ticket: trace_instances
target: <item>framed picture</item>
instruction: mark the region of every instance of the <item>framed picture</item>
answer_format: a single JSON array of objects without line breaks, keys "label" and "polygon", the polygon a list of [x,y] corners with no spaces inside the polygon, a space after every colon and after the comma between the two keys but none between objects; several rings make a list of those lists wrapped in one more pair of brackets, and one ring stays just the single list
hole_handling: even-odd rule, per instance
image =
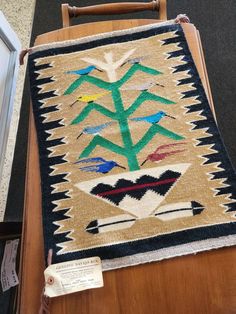
[{"label": "framed picture", "polygon": [[9,24],[1,11],[0,12],[0,179],[1,181],[2,172],[4,161],[8,137],[10,127],[11,119],[13,108],[17,76],[19,64],[19,55],[21,47],[20,41],[15,33]]}]

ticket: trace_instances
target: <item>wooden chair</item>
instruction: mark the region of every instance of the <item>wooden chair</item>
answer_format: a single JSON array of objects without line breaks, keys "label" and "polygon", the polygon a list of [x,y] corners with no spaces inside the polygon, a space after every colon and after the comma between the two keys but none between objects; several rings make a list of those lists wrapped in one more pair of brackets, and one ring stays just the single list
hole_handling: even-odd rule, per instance
[{"label": "wooden chair", "polygon": [[[209,252],[195,256],[182,257],[160,262],[141,265],[110,271],[104,273],[104,281],[105,285],[103,289],[94,289],[53,299],[51,303],[51,314],[70,314],[74,313],[89,314],[97,313],[102,314],[121,314],[188,313],[213,313],[218,308],[214,306],[215,298],[214,290],[216,281],[219,288],[218,270],[230,268],[230,262],[236,254],[230,249],[225,249],[223,258],[220,250]],[[25,202],[21,265],[21,279],[19,305],[19,314],[33,314],[38,312],[44,280],[43,276],[44,266],[43,237],[42,230],[40,178],[38,148],[37,144],[35,126],[31,108],[29,127],[28,154],[25,194]],[[36,45],[82,37],[103,32],[134,27],[159,21],[155,19],[126,20],[108,21],[84,24],[75,26],[70,26],[71,19],[77,16],[88,14],[104,14],[132,12],[144,10],[152,10],[159,11],[159,20],[166,20],[166,0],[158,0],[147,3],[121,3],[100,5],[80,8],[71,7],[67,4],[62,5],[63,28],[55,31],[38,36],[35,43]],[[184,32],[197,67],[213,111],[214,109],[199,34],[195,27],[191,24],[182,24]],[[224,310],[218,314],[229,313],[232,309],[225,297]],[[201,281],[207,279],[207,285]],[[208,264],[212,266],[209,273]],[[173,300],[175,305],[170,305]],[[198,309],[197,304],[202,304]]]},{"label": "wooden chair", "polygon": [[69,4],[62,4],[61,8],[62,14],[63,27],[71,27],[71,19],[83,15],[104,15],[119,14],[123,14],[144,11],[154,11],[158,12],[159,20],[166,20],[167,18],[166,4],[166,0],[154,0],[147,3],[140,2],[136,2],[132,3],[126,2],[114,3],[97,5],[85,7],[77,7],[73,6],[72,8]]}]

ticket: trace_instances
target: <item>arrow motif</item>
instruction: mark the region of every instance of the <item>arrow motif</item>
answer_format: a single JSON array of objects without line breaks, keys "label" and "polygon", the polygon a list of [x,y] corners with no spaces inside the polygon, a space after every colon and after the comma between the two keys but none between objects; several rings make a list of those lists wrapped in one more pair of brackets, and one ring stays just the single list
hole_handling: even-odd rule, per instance
[{"label": "arrow motif", "polygon": [[[201,213],[205,208],[199,203],[195,201],[191,201],[189,202],[183,202],[165,205],[158,208],[155,213],[141,219],[150,218],[156,218],[162,221],[168,221],[181,218],[192,217]],[[116,231],[132,227],[135,223],[139,219],[133,216],[123,214],[125,215],[120,215],[103,219],[99,219],[91,221],[87,226],[85,230],[89,233],[94,234],[103,233],[111,231]]]}]

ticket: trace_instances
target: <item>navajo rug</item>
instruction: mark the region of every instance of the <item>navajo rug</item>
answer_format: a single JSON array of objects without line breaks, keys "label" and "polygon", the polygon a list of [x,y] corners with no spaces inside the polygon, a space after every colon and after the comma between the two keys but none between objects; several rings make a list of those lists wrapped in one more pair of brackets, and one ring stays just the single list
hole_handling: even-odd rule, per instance
[{"label": "navajo rug", "polygon": [[45,249],[46,255],[49,249],[53,249],[53,263],[94,256],[100,256],[105,270],[143,263],[236,244],[236,186],[235,175],[222,142],[202,85],[187,44],[181,25],[166,23],[146,26],[87,37],[82,39],[35,47],[29,57],[32,100],[37,131],[40,159]]}]

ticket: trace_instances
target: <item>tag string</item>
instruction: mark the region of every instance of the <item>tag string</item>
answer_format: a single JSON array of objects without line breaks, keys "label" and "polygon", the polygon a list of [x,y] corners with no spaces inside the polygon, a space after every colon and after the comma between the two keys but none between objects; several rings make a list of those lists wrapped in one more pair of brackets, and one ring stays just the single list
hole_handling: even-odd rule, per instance
[{"label": "tag string", "polygon": [[190,21],[189,17],[185,14],[179,14],[174,20],[174,21],[176,24],[185,23],[190,23]]},{"label": "tag string", "polygon": [[[41,303],[40,305],[39,314],[50,314],[50,298],[44,294],[45,290],[45,286],[44,284],[43,290],[41,296]],[[52,260],[53,250],[51,249],[49,249],[48,253],[47,262],[47,266],[50,266],[52,264]]]},{"label": "tag string", "polygon": [[32,48],[29,48],[21,50],[19,57],[19,61],[20,65],[24,65],[24,59],[25,55],[32,51]]}]

